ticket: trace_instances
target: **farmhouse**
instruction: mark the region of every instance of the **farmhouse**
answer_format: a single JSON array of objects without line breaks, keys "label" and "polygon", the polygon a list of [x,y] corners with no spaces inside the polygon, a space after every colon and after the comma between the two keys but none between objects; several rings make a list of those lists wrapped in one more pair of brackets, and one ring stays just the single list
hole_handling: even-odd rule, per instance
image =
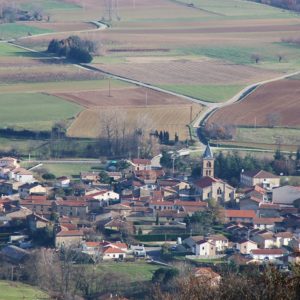
[{"label": "farmhouse", "polygon": [[242,171],[240,178],[241,185],[245,186],[250,187],[257,185],[261,186],[265,189],[270,190],[276,187],[280,187],[280,177],[268,172],[261,170],[257,170],[259,171]]},{"label": "farmhouse", "polygon": [[241,254],[250,254],[252,250],[257,249],[258,247],[257,243],[253,241],[246,239],[242,239],[244,240],[239,241],[236,245],[237,250],[239,250]]}]

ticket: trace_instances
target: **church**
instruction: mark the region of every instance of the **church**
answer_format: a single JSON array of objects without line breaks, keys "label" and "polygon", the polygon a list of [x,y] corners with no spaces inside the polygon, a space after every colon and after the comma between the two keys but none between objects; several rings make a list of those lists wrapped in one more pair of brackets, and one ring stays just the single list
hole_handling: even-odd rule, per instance
[{"label": "church", "polygon": [[194,183],[195,188],[198,195],[200,195],[200,201],[206,201],[210,199],[216,199],[220,204],[224,205],[224,204],[235,200],[235,189],[223,180],[214,177],[215,160],[212,149],[208,143],[204,152],[202,160],[202,177]]}]

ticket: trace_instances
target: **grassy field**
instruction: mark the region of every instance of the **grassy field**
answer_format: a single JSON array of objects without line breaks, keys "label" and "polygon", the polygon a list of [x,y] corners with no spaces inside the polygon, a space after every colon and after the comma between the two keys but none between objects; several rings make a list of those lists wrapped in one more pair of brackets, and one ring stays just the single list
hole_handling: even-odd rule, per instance
[{"label": "grassy field", "polygon": [[237,135],[235,140],[243,142],[267,143],[271,144],[275,144],[279,142],[282,144],[296,145],[300,145],[300,129],[286,128],[237,128]]},{"label": "grassy field", "polygon": [[51,32],[50,30],[44,29],[39,28],[28,25],[19,24],[13,23],[10,23],[6,24],[1,24],[0,27],[0,39],[4,40],[8,39],[12,39],[21,37],[26,36],[30,33],[31,35],[35,35],[45,33]]},{"label": "grassy field", "polygon": [[208,85],[161,85],[159,87],[178,93],[196,98],[202,100],[209,102],[221,102],[225,101],[229,99],[242,90],[244,86],[236,85],[233,86],[227,85],[218,86]]},{"label": "grassy field", "polygon": [[17,282],[1,281],[0,282],[0,300],[22,300],[20,299],[28,300],[49,299],[51,299],[45,293],[34,287]]},{"label": "grassy field", "polygon": [[[90,171],[99,172],[100,164],[90,163],[80,163],[82,164],[76,163],[59,163],[53,164],[49,163],[44,163],[42,167],[43,168],[44,168],[49,171],[48,172],[53,174],[57,177],[64,176],[68,176],[73,177],[75,178],[79,176],[81,172],[88,172]],[[24,162],[23,165],[25,166],[29,163]]]},{"label": "grassy field", "polygon": [[53,124],[57,121],[66,120],[72,118],[79,113],[82,108],[79,105],[68,102],[55,97],[43,94],[34,94],[28,93],[26,94],[1,94],[0,101],[1,108],[0,113],[0,127],[4,128],[6,127],[10,127],[18,129],[43,130],[50,130]]},{"label": "grassy field", "polygon": [[129,262],[124,263],[120,262],[116,263],[112,262],[114,263],[104,263],[99,265],[97,269],[100,272],[115,272],[127,277],[131,282],[142,281],[147,281],[151,280],[152,277],[154,272],[161,267],[161,266],[149,264],[143,262],[127,263]]}]

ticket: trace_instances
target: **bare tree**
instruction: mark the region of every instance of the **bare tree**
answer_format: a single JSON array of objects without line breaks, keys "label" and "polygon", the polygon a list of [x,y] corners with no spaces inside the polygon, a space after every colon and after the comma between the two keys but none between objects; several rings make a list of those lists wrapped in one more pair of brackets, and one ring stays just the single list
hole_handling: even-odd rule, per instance
[{"label": "bare tree", "polygon": [[261,59],[261,56],[258,54],[252,54],[251,56],[251,60],[254,60],[257,65]]}]

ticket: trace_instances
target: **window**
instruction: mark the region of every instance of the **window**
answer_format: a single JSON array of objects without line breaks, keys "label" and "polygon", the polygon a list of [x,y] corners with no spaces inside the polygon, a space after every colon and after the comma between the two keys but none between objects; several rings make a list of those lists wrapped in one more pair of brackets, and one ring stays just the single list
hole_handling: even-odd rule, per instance
[{"label": "window", "polygon": [[212,166],[211,162],[207,162],[207,168],[211,168]]},{"label": "window", "polygon": [[206,248],[202,247],[202,251],[203,250]]},{"label": "window", "polygon": [[217,191],[217,194],[220,195],[222,194],[222,189],[219,187]]}]

